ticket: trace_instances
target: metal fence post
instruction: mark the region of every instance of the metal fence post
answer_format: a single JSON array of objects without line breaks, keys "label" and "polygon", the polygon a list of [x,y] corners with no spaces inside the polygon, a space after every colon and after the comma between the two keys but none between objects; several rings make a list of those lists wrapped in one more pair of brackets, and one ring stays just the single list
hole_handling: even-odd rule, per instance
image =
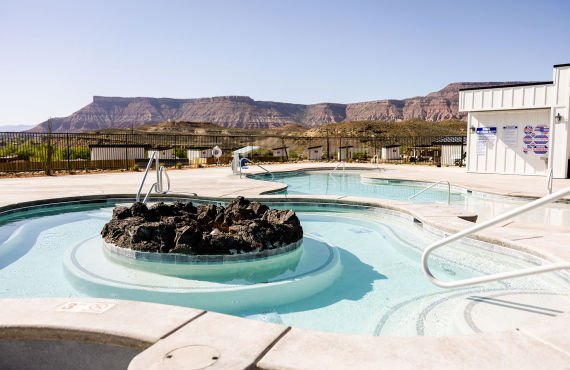
[{"label": "metal fence post", "polygon": [[124,142],[125,146],[125,169],[127,170],[129,169],[128,164],[128,134],[125,134],[125,138]]},{"label": "metal fence post", "polygon": [[67,152],[66,150],[67,156],[67,163],[68,171],[71,171],[70,160],[70,148],[69,137],[69,133],[66,133],[66,138]]}]

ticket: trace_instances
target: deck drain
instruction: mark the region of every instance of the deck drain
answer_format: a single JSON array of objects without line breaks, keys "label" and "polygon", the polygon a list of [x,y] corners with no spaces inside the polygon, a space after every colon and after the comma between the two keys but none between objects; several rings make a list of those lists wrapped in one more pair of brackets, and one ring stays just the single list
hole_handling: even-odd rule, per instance
[{"label": "deck drain", "polygon": [[162,369],[175,370],[195,370],[207,368],[215,363],[219,359],[220,355],[218,351],[214,348],[206,345],[191,345],[189,346],[181,347],[169,352],[163,357],[162,364]]}]

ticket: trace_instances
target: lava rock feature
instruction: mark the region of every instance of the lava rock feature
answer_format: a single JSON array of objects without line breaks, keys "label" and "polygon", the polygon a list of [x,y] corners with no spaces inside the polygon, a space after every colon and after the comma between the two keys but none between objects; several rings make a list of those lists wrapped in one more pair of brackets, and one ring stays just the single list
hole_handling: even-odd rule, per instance
[{"label": "lava rock feature", "polygon": [[240,196],[231,201],[226,207],[212,204],[203,204],[195,206],[190,202],[177,202],[173,204],[158,203],[148,207],[139,201],[130,207],[116,207],[113,212],[113,217],[103,228],[101,233],[105,241],[120,247],[146,252],[177,253],[192,255],[230,255],[279,248],[297,241],[304,236],[299,220],[294,211],[271,209],[265,204],[250,201]]}]

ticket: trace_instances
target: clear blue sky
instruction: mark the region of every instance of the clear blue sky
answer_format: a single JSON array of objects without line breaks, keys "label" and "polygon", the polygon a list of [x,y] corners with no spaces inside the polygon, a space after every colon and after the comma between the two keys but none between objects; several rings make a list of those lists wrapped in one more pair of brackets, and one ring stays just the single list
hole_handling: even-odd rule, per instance
[{"label": "clear blue sky", "polygon": [[254,99],[300,103],[339,102],[343,103],[421,95],[440,89],[452,81],[551,80],[553,64],[570,62],[570,29],[566,20],[570,14],[570,1],[459,1],[236,1],[34,1],[0,0],[0,124],[36,124],[52,116],[66,116],[90,103],[93,95],[189,98],[224,95],[248,95]]}]

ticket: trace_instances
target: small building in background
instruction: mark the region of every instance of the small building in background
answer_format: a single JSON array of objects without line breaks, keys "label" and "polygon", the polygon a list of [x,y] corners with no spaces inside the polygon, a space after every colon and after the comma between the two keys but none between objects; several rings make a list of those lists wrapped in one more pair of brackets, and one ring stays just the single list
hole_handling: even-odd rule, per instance
[{"label": "small building in background", "polygon": [[433,146],[430,144],[426,144],[424,145],[420,145],[408,147],[407,151],[406,156],[408,162],[429,162],[438,163],[440,162],[441,150],[439,146]]},{"label": "small building in background", "polygon": [[145,157],[145,151],[146,147],[143,145],[124,145],[102,144],[95,144],[89,145],[90,155],[90,160],[120,160],[131,159],[129,160],[144,159]]},{"label": "small building in background", "polygon": [[308,147],[308,160],[322,160],[323,154],[323,146],[322,145],[318,146]]},{"label": "small building in background", "polygon": [[441,146],[441,165],[446,166],[463,166],[466,154],[466,144],[467,140],[466,136],[447,136],[438,139],[432,142],[432,146]]},{"label": "small building in background", "polygon": [[396,145],[389,145],[382,147],[381,152],[381,159],[386,160],[400,160],[401,158],[400,149],[400,145],[394,144]]},{"label": "small building in background", "polygon": [[153,149],[149,149],[147,154],[147,158],[150,158],[153,152],[157,152],[160,160],[164,160],[177,159],[174,153],[174,152],[173,148],[151,148]]},{"label": "small building in background", "polygon": [[195,148],[191,148],[187,149],[187,157],[189,161],[199,158],[211,158],[213,157],[212,148],[208,147],[193,147]]},{"label": "small building in background", "polygon": [[338,149],[338,153],[337,153],[339,162],[340,161],[344,161],[348,159],[352,159],[354,152],[354,147],[352,146],[340,146]]},{"label": "small building in background", "polygon": [[287,147],[280,147],[278,148],[274,148],[271,150],[272,152],[273,157],[288,159],[289,155],[289,148]]}]

